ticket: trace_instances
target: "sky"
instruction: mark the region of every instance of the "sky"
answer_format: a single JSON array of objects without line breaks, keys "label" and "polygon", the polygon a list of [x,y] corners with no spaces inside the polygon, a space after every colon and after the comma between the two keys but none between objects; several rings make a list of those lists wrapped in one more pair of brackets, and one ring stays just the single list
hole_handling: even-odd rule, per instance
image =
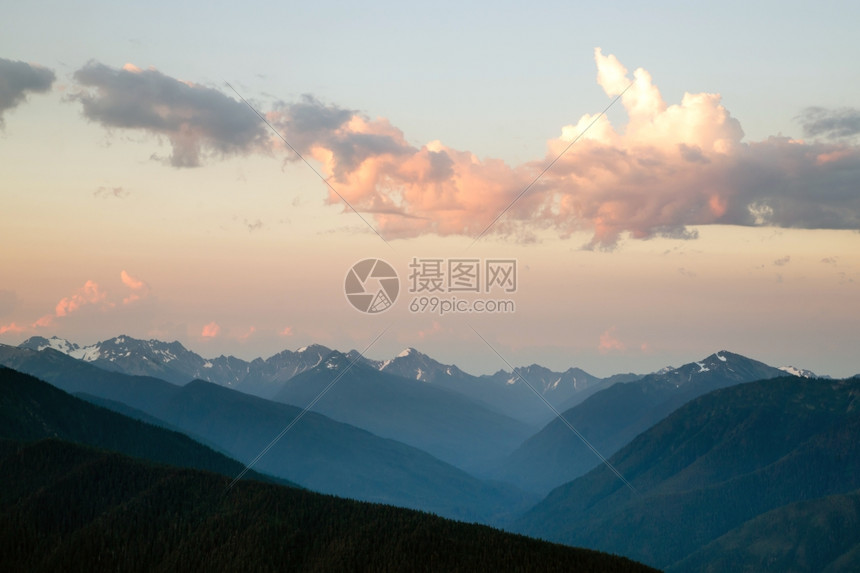
[{"label": "sky", "polygon": [[[789,364],[838,377],[860,373],[860,77],[857,3],[531,3],[208,3],[25,2],[5,6],[0,36],[0,343],[17,344],[31,336],[61,336],[83,345],[120,335],[178,341],[207,358],[226,353],[249,359],[315,343],[385,359],[410,346],[476,374],[537,362],[560,371],[575,365],[597,375],[647,371],[697,360],[723,348],[778,366]],[[351,266],[367,258],[387,261],[399,277],[398,297],[386,312],[362,313],[344,294]],[[453,300],[513,305],[508,312],[438,312]],[[487,281],[492,261],[515,261],[516,284]],[[461,287],[450,271],[478,268],[479,293]],[[445,270],[442,287],[426,280],[435,263]],[[373,295],[382,284],[372,276],[358,286]]]}]

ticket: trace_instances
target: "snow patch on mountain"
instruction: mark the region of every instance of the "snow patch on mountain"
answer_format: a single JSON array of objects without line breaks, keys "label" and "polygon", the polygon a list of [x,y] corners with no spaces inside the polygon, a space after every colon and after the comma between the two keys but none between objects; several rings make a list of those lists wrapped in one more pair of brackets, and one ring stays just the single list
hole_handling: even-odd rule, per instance
[{"label": "snow patch on mountain", "polygon": [[77,349],[66,353],[71,357],[88,362],[93,362],[100,358],[101,352],[97,344]]},{"label": "snow patch on mountain", "polygon": [[818,376],[813,372],[809,370],[798,368],[790,365],[786,366],[779,367],[779,370],[791,375],[803,378],[818,378]]}]

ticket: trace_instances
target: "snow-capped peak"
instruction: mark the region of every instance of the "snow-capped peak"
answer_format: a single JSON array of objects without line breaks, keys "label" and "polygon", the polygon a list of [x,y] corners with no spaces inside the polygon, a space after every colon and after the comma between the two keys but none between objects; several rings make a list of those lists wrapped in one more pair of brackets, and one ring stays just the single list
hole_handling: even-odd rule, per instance
[{"label": "snow-capped peak", "polygon": [[86,347],[77,348],[67,354],[73,358],[87,362],[92,362],[98,359],[101,355],[101,353],[98,344],[94,344]]},{"label": "snow-capped peak", "polygon": [[400,352],[397,356],[397,358],[403,358],[408,356],[414,352],[416,351],[413,348],[409,347]]},{"label": "snow-capped peak", "polygon": [[813,372],[808,370],[795,367],[790,365],[786,366],[779,367],[779,370],[783,371],[791,375],[804,378],[817,378],[818,376]]},{"label": "snow-capped peak", "polygon": [[71,342],[65,339],[60,338],[56,336],[53,336],[49,339],[42,339],[45,341],[39,345],[37,349],[40,351],[46,348],[51,348],[60,352],[67,354],[78,348],[78,345]]}]

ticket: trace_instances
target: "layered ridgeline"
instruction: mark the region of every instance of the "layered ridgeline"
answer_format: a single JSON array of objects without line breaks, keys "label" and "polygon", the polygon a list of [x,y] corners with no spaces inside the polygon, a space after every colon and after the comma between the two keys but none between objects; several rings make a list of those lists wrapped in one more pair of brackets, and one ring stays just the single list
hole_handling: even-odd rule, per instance
[{"label": "layered ridgeline", "polygon": [[[187,349],[178,342],[167,343],[157,340],[141,340],[123,335],[83,347],[58,337],[46,338],[36,335],[18,346],[38,351],[50,348],[110,371],[149,376],[180,384],[199,379],[268,399],[276,395],[290,378],[320,365],[333,350],[321,345],[310,345],[294,351],[285,350],[266,359],[258,358],[249,362],[229,355],[206,359]],[[571,368],[564,372],[555,372],[535,364],[518,370],[520,376],[501,370],[492,375],[474,376],[464,372],[454,365],[443,364],[409,347],[391,360],[377,361],[365,358],[352,351],[347,356],[377,370],[437,387],[455,391],[493,410],[531,426],[541,426],[550,420],[553,414],[540,399],[534,396],[529,384],[557,409],[570,408],[596,391],[617,382],[637,379],[636,375],[624,374],[602,379],[576,368]],[[521,376],[528,381],[528,385],[523,382]]]},{"label": "layered ridgeline", "polygon": [[[331,419],[310,411],[269,449],[253,468],[261,472],[289,480],[316,491],[430,511],[444,516],[473,521],[494,522],[525,508],[537,500],[505,485],[485,482],[416,448]],[[122,404],[121,412],[128,413],[128,407],[138,410],[213,447],[243,463],[250,463],[301,413],[297,407],[266,400],[203,381],[196,381],[180,386],[149,377],[132,376],[104,370],[51,349],[35,350],[0,346],[0,363],[41,378],[68,392],[97,396],[108,408],[117,402]]]},{"label": "layered ridgeline", "polygon": [[632,492],[604,465],[554,490],[517,523],[517,531],[547,539],[621,554],[670,571],[860,571],[860,540],[857,533],[857,492],[860,482],[860,380],[835,381],[780,378],[723,388],[686,404],[619,451],[610,461],[639,492]]},{"label": "layered ridgeline", "polygon": [[[134,419],[84,401],[32,376],[0,366],[0,439],[26,441],[53,438],[84,444],[155,462],[210,471],[230,476],[236,476],[245,469],[243,464],[191,439],[186,435]],[[259,474],[253,470],[247,473],[247,478],[292,485],[288,482]]]},{"label": "layered ridgeline", "polygon": [[340,499],[293,488],[243,481],[228,489],[230,478],[197,470],[171,468],[56,440],[25,444],[0,440],[0,556],[4,570],[34,572],[68,570],[167,571],[498,571],[502,570],[642,572],[653,570],[619,557],[542,542],[476,525],[465,524],[406,509]]},{"label": "layered ridgeline", "polygon": [[360,362],[354,362],[344,354],[333,352],[321,364],[290,379],[274,397],[277,401],[301,407],[307,406],[337,378],[336,383],[314,403],[313,409],[334,419],[366,429],[377,435],[398,440],[421,449],[443,460],[473,472],[480,472],[491,462],[508,455],[536,429],[521,422],[496,412],[457,392],[417,379],[409,379],[378,370]]},{"label": "layered ridgeline", "polygon": [[34,336],[21,343],[18,347],[39,351],[50,348],[103,369],[127,374],[149,376],[182,385],[195,379],[204,380],[267,398],[271,397],[286,380],[320,363],[332,350],[316,344],[295,351],[285,350],[265,360],[259,358],[249,362],[232,356],[221,356],[211,359],[206,359],[187,349],[177,341],[168,343],[157,340],[142,340],[122,335],[84,347],[61,338]]},{"label": "layered ridgeline", "polygon": [[[627,560],[585,550],[568,548],[398,508],[349,501],[289,487],[267,486],[258,481],[243,481],[228,489],[230,478],[241,470],[242,465],[176,432],[152,426],[83,401],[29,375],[0,367],[0,557],[4,570],[43,571],[86,569],[135,571],[166,570],[342,570],[346,569],[399,570],[495,570],[528,566],[560,571],[572,566],[585,570],[642,571],[650,570]],[[249,479],[277,481],[250,471]],[[210,470],[206,472],[171,468],[166,465]],[[104,450],[127,453],[135,459]]]},{"label": "layered ridgeline", "polygon": [[626,382],[640,377],[633,374],[621,374],[601,379],[578,368],[570,368],[563,372],[556,372],[536,364],[516,369],[516,373],[500,370],[491,375],[474,376],[464,372],[454,365],[443,364],[413,348],[408,348],[392,359],[379,362],[369,361],[370,365],[384,372],[458,392],[496,411],[531,425],[543,425],[553,417],[553,413],[534,392],[538,393],[557,409],[567,409],[577,404],[592,394],[617,382]]},{"label": "layered ridgeline", "polygon": [[[713,390],[745,382],[782,376],[786,373],[763,363],[723,350],[704,359],[676,368],[668,368],[635,381],[615,384],[594,394],[578,405],[561,414],[575,428],[604,456],[609,456],[679,407],[697,397]],[[492,475],[528,490],[543,494],[560,485],[584,474],[599,464],[599,460],[567,426],[562,420],[556,419],[526,441],[501,464]]]}]

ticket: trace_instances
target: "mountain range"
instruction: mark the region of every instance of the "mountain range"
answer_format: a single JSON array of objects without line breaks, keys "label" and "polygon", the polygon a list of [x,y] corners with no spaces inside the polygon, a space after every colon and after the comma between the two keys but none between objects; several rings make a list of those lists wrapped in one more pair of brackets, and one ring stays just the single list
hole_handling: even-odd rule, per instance
[{"label": "mountain range", "polygon": [[[794,367],[778,368],[723,350],[698,361],[643,376],[624,375],[602,380],[574,368],[558,373],[537,365],[476,377],[410,349],[382,362],[316,345],[249,362],[222,356],[223,369],[178,345],[119,337],[84,349],[61,339],[31,339],[18,347],[0,345],[0,364],[34,375],[91,403],[82,402],[23,374],[0,369],[0,447],[0,465],[12,471],[5,481],[34,500],[63,494],[67,486],[83,491],[75,476],[88,474],[75,458],[119,468],[119,458],[92,458],[62,441],[21,446],[21,439],[60,438],[153,460],[231,475],[244,464],[253,462],[253,480],[288,481],[319,492],[418,509],[461,520],[488,523],[531,536],[618,554],[671,571],[854,571],[860,563],[860,540],[856,535],[860,502],[860,413],[860,377],[837,382]],[[74,474],[57,484],[36,480],[30,491],[23,454],[47,457]],[[550,413],[536,391],[563,413],[546,423],[506,414],[528,398]],[[0,528],[38,518],[39,503],[11,509],[0,493]],[[221,381],[187,379],[196,367]],[[148,475],[135,462],[126,468],[134,475]],[[199,483],[209,478],[183,476],[181,483]],[[187,494],[209,508],[196,490]],[[105,510],[128,517],[120,506]],[[96,523],[87,522],[87,531],[101,531]],[[592,449],[610,459],[605,465]],[[169,382],[144,372],[173,378]]]},{"label": "mountain range", "polygon": [[120,413],[128,413],[128,407],[138,410],[172,428],[177,429],[243,463],[252,463],[263,450],[267,450],[253,468],[318,491],[358,499],[415,508],[467,521],[492,522],[508,516],[537,499],[508,485],[483,481],[418,449],[394,440],[382,438],[363,429],[336,421],[315,412],[309,412],[283,436],[270,446],[273,441],[302,411],[297,407],[267,400],[200,380],[180,386],[151,377],[135,376],[104,370],[51,349],[35,350],[0,345],[0,363],[45,380],[67,392],[98,397],[103,405],[121,404]]},{"label": "mountain range", "polygon": [[564,420],[555,419],[526,441],[491,474],[496,478],[513,483],[525,489],[542,494],[589,471],[602,462],[589,447],[567,425],[573,426],[602,456],[609,457],[638,435],[690,400],[713,390],[740,383],[783,376],[783,371],[737,354],[721,351],[695,362],[649,375],[632,382],[621,382],[594,394],[579,404],[561,414]]},{"label": "mountain range", "polygon": [[[34,336],[21,343],[18,347],[39,350],[50,348],[104,369],[129,374],[150,376],[182,385],[196,378],[269,399],[275,396],[291,377],[318,366],[333,350],[317,344],[300,348],[295,351],[285,350],[266,359],[258,358],[249,362],[229,355],[207,360],[175,341],[168,343],[157,340],[141,340],[123,335],[83,347],[61,338]],[[541,426],[553,418],[553,414],[522,380],[526,381],[557,408],[569,408],[596,391],[621,381],[630,381],[639,377],[633,374],[621,374],[603,380],[577,368],[571,368],[564,372],[555,372],[537,364],[517,369],[519,375],[501,370],[492,375],[475,376],[464,372],[454,365],[443,364],[412,348],[407,348],[393,359],[380,361],[366,358],[354,351],[346,353],[348,357],[377,370],[457,392],[497,412],[520,421],[531,427]]]},{"label": "mountain range", "polygon": [[314,493],[252,471],[242,483],[230,484],[230,480],[243,466],[179,433],[147,424],[90,404],[26,374],[0,366],[0,558],[4,570],[48,571],[90,568],[131,571],[164,570],[341,570],[345,568],[432,570],[444,569],[497,570],[505,566],[538,566],[543,570],[565,570],[570,566],[615,571],[646,571],[651,570],[628,560],[586,550],[563,547],[403,509],[355,502]]},{"label": "mountain range", "polygon": [[[366,429],[379,436],[398,440],[421,449],[440,459],[474,473],[481,473],[487,465],[509,454],[537,429],[497,412],[466,396],[443,386],[415,379],[401,377],[360,362],[354,362],[347,356],[335,350],[318,365],[288,380],[272,399],[304,408],[329,386],[312,408],[334,419]],[[334,378],[337,382],[330,386]]]},{"label": "mountain range", "polygon": [[[833,381],[783,377],[726,387],[691,401],[637,437],[608,460],[633,485],[630,489],[604,464],[581,477],[557,488],[519,520],[515,530],[542,538],[617,553],[669,571],[788,571],[855,570],[860,561],[855,492],[860,488],[860,380]],[[806,556],[795,553],[801,541],[811,550]],[[815,538],[823,544],[819,548],[809,542]]]}]

